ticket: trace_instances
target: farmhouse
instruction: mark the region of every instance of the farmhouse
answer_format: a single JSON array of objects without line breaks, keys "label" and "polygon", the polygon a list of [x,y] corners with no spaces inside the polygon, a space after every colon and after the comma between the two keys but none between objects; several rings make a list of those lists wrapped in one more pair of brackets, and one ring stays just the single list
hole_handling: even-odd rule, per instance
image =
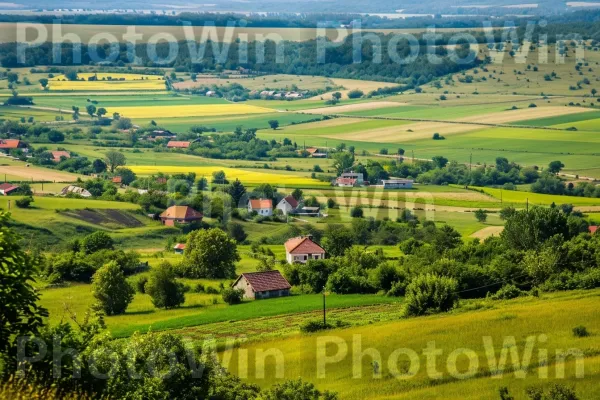
[{"label": "farmhouse", "polygon": [[199,212],[188,206],[171,206],[162,213],[159,216],[163,224],[167,226],[174,226],[175,223],[182,224],[187,224],[202,220],[203,214]]},{"label": "farmhouse", "polygon": [[86,198],[91,197],[92,197],[92,194],[87,190],[78,186],[70,185],[61,190],[61,195],[75,194]]},{"label": "farmhouse", "polygon": [[178,243],[174,246],[174,250],[175,254],[183,254],[185,250],[186,246],[186,244]]},{"label": "farmhouse", "polygon": [[350,179],[355,179],[357,185],[363,185],[364,183],[364,178],[363,173],[358,173],[351,171],[352,172],[342,173],[339,178]]},{"label": "farmhouse", "polygon": [[287,262],[291,264],[296,263],[305,263],[309,260],[325,259],[325,250],[313,241],[311,236],[302,236],[290,239],[285,243],[286,257]]},{"label": "farmhouse", "polygon": [[299,203],[298,202],[293,196],[289,195],[284,198],[277,204],[276,209],[277,209],[281,210],[284,215],[287,215],[297,209]]},{"label": "farmhouse", "polygon": [[0,150],[7,152],[11,150],[18,149],[26,149],[28,145],[24,142],[20,140],[16,139],[0,139]]},{"label": "farmhouse", "polygon": [[63,157],[66,159],[72,158],[70,152],[66,151],[52,151],[51,154],[53,158],[53,162],[58,162],[62,161]]},{"label": "farmhouse", "polygon": [[0,184],[0,194],[7,196],[11,194],[19,191],[20,187],[9,183],[2,183],[4,184]]},{"label": "farmhouse", "polygon": [[167,148],[189,148],[191,144],[191,142],[187,141],[169,141],[167,145]]},{"label": "farmhouse", "polygon": [[327,153],[324,153],[320,152],[318,148],[313,147],[309,147],[303,150],[309,153],[310,157],[315,158],[325,158],[327,157]]},{"label": "farmhouse", "polygon": [[264,216],[272,216],[273,210],[272,199],[251,199],[248,203],[248,211],[251,212],[256,211],[259,215]]},{"label": "farmhouse", "polygon": [[283,277],[279,271],[274,270],[272,271],[245,273],[241,274],[232,286],[232,288],[244,291],[244,298],[249,299],[262,299],[287,296],[290,294],[291,284]]},{"label": "farmhouse", "polygon": [[335,181],[335,185],[339,187],[353,187],[358,185],[356,184],[358,184],[356,179],[338,177]]},{"label": "farmhouse", "polygon": [[413,187],[414,180],[402,179],[391,179],[389,180],[382,180],[382,184],[384,189],[409,189]]},{"label": "farmhouse", "polygon": [[598,226],[590,226],[588,227],[590,235],[595,235],[598,231]]}]

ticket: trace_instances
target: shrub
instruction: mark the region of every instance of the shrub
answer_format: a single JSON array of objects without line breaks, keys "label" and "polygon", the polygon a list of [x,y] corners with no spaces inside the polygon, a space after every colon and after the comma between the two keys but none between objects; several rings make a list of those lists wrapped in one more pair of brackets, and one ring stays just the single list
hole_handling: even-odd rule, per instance
[{"label": "shrub", "polygon": [[572,329],[572,331],[574,336],[579,338],[583,337],[587,337],[590,335],[586,327],[584,326],[578,326]]},{"label": "shrub", "polygon": [[507,300],[516,298],[524,295],[524,292],[519,289],[515,286],[511,284],[507,284],[500,289],[493,295],[492,294],[492,299],[497,300]]},{"label": "shrub", "polygon": [[320,400],[337,400],[337,394],[326,391],[321,393],[312,383],[303,382],[300,378],[297,380],[287,381],[283,383],[274,385],[273,387],[262,394],[260,398],[264,400],[297,400],[301,399]]},{"label": "shrub", "polygon": [[352,218],[361,218],[364,216],[364,212],[361,206],[356,206],[351,209],[351,213],[350,213]]},{"label": "shrub", "polygon": [[81,245],[82,250],[87,254],[89,254],[105,249],[112,249],[114,245],[112,238],[106,233],[102,231],[97,231],[87,236],[82,240]]},{"label": "shrub", "polygon": [[148,283],[148,278],[145,276],[143,276],[136,280],[136,289],[138,293],[144,294],[146,293],[145,288],[147,281]]},{"label": "shrub", "polygon": [[92,279],[92,292],[101,307],[107,315],[112,315],[123,314],[132,300],[135,292],[133,288],[126,280],[123,272],[116,262],[112,261],[101,268],[95,273]]},{"label": "shrub", "polygon": [[300,329],[301,332],[306,333],[310,333],[317,332],[322,330],[331,329],[332,327],[330,324],[324,325],[322,320],[308,320],[301,324]]},{"label": "shrub", "polygon": [[176,308],[185,302],[185,290],[184,285],[176,281],[174,270],[170,263],[164,262],[152,271],[152,272],[145,287],[146,293],[151,296],[153,305],[158,308],[166,308],[164,309]]},{"label": "shrub", "polygon": [[225,302],[230,305],[240,304],[242,302],[244,294],[244,290],[240,289],[227,288],[222,291],[222,297]]},{"label": "shrub", "polygon": [[219,291],[215,288],[211,286],[207,286],[205,290],[205,293],[208,294],[219,294]]},{"label": "shrub", "polygon": [[15,202],[16,206],[19,208],[29,208],[30,204],[35,201],[34,200],[32,197],[23,197],[25,198],[17,199]]},{"label": "shrub", "polygon": [[204,293],[205,291],[205,286],[203,284],[199,283],[194,286],[194,292],[197,293]]},{"label": "shrub", "polygon": [[426,274],[414,278],[406,288],[406,313],[410,316],[415,316],[448,311],[453,308],[458,300],[458,293],[457,295],[458,284],[455,279],[431,274]]}]

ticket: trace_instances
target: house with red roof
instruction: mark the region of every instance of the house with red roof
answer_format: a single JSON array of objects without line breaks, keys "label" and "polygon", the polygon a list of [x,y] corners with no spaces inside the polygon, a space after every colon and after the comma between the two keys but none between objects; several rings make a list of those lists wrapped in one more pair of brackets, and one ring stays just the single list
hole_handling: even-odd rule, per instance
[{"label": "house with red roof", "polygon": [[122,183],[122,177],[120,176],[114,176],[112,179],[112,183],[114,183],[118,185],[121,185]]},{"label": "house with red roof", "polygon": [[27,146],[28,145],[24,142],[20,140],[16,139],[0,139],[0,150],[7,152],[11,150],[17,149],[21,149],[26,150]]},{"label": "house with red roof", "polygon": [[192,142],[186,141],[169,141],[167,144],[167,148],[184,149],[186,149],[190,147],[191,143]]},{"label": "house with red roof", "polygon": [[272,216],[273,212],[273,204],[271,199],[251,199],[248,203],[248,212],[256,211],[258,215],[265,216]]},{"label": "house with red roof", "polygon": [[19,191],[20,187],[9,183],[4,183],[0,184],[0,194],[6,196],[15,193]]},{"label": "house with red roof", "polygon": [[297,209],[299,204],[298,202],[293,196],[289,195],[284,198],[277,204],[276,209],[281,210],[284,215],[287,215]]},{"label": "house with red roof", "polygon": [[598,226],[590,226],[588,227],[590,235],[595,235],[598,231]]},{"label": "house with red roof", "polygon": [[71,156],[70,152],[66,151],[52,151],[51,154],[54,162],[58,162],[57,163],[61,161],[63,157],[67,159],[71,158]]},{"label": "house with red roof", "polygon": [[187,224],[195,222],[199,222],[203,219],[203,214],[199,212],[188,206],[171,206],[162,213],[159,216],[163,224],[167,226],[175,226],[176,223],[181,224]]},{"label": "house with red roof", "polygon": [[174,252],[177,254],[183,254],[185,250],[186,246],[186,244],[182,243],[177,243],[174,247]]},{"label": "house with red roof", "polygon": [[305,263],[309,260],[313,260],[324,259],[326,254],[324,249],[312,240],[312,236],[302,236],[290,239],[285,243],[286,257],[287,262],[291,264],[296,263]]},{"label": "house with red roof", "polygon": [[341,187],[353,187],[357,185],[357,179],[349,178],[344,178],[340,177],[336,179],[335,184],[336,186]]},{"label": "house with red roof", "polygon": [[288,281],[282,276],[280,272],[276,270],[269,271],[246,273],[241,274],[236,281],[232,284],[232,288],[239,290],[243,290],[245,299],[262,299],[289,296],[291,287]]}]

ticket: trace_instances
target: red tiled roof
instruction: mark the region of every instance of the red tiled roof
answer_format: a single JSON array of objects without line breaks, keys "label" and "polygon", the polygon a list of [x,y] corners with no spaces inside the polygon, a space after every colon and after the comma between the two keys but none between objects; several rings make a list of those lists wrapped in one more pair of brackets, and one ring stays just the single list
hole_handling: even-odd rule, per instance
[{"label": "red tiled roof", "polygon": [[174,249],[179,250],[185,250],[186,246],[186,244],[180,243],[179,243],[174,246]]},{"label": "red tiled roof", "polygon": [[236,282],[243,277],[255,292],[260,292],[291,289],[291,286],[287,280],[283,277],[278,270],[248,273],[243,273]]},{"label": "red tiled roof", "polygon": [[69,152],[67,151],[52,151],[51,153],[54,160],[56,161],[60,161],[61,159],[61,157],[70,158],[71,156]]},{"label": "red tiled roof", "polygon": [[357,181],[357,179],[351,178],[337,178],[336,181],[338,184],[351,185],[355,185]]},{"label": "red tiled roof", "polygon": [[294,254],[324,254],[326,251],[317,244],[307,237],[297,237],[288,240],[285,244],[285,248],[287,253]]},{"label": "red tiled roof", "polygon": [[0,191],[1,189],[4,193],[8,193],[13,191],[19,188],[20,187],[9,183],[3,183],[1,184],[0,185]]},{"label": "red tiled roof", "polygon": [[186,141],[169,141],[167,145],[168,148],[189,148],[191,143],[192,142]]},{"label": "red tiled roof", "polygon": [[298,206],[298,202],[293,196],[289,195],[290,196],[287,196],[283,199],[293,208],[297,208]]},{"label": "red tiled roof", "polygon": [[249,202],[251,210],[252,209],[271,209],[272,207],[272,200],[270,199],[251,199]]},{"label": "red tiled roof", "polygon": [[590,233],[593,235],[593,234],[597,233],[598,229],[598,226],[589,226],[588,228]]},{"label": "red tiled roof", "polygon": [[21,141],[16,139],[1,139],[0,142],[0,149],[14,149],[19,148]]},{"label": "red tiled roof", "polygon": [[177,219],[190,220],[201,219],[203,216],[203,214],[199,212],[188,206],[172,206],[167,209],[162,213],[160,215],[161,218],[170,219]]},{"label": "red tiled roof", "polygon": [[115,183],[121,183],[122,181],[122,177],[118,176],[116,176],[112,178],[112,182]]},{"label": "red tiled roof", "polygon": [[313,147],[308,147],[310,148],[306,148],[306,151],[311,154],[315,154],[314,153],[318,152],[318,149]]}]

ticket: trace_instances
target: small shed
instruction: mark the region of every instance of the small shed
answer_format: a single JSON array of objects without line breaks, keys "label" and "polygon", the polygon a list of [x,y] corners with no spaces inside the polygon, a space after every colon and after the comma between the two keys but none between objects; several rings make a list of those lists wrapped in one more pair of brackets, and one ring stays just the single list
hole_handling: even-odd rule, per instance
[{"label": "small shed", "polygon": [[283,277],[279,271],[274,270],[272,271],[245,273],[241,274],[237,280],[233,283],[232,288],[242,290],[244,291],[244,298],[251,299],[262,299],[278,297],[289,296],[291,287],[288,281]]},{"label": "small shed", "polygon": [[177,254],[183,254],[185,250],[186,246],[186,244],[184,243],[177,243],[174,247],[174,252]]}]

